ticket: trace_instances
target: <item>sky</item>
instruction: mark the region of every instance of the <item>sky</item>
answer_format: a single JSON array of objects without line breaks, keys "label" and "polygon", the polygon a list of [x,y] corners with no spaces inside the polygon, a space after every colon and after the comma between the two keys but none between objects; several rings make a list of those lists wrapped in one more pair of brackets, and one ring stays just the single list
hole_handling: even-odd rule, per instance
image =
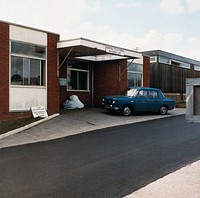
[{"label": "sky", "polygon": [[81,37],[100,42],[132,50],[143,51],[154,50],[158,49],[173,53],[200,61],[200,1],[196,0],[16,0],[0,0],[0,20],[36,28],[60,34],[60,39],[64,40]]}]

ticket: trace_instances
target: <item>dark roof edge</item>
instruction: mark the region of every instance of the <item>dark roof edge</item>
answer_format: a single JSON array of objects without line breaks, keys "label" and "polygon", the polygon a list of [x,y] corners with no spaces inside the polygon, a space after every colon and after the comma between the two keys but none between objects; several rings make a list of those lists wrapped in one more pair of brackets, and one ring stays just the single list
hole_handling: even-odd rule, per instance
[{"label": "dark roof edge", "polygon": [[178,55],[168,52],[161,50],[148,50],[150,51],[145,51],[141,52],[142,54],[150,56],[161,56],[177,60],[178,61],[184,62],[196,65],[200,65],[200,61],[189,58],[179,55]]}]

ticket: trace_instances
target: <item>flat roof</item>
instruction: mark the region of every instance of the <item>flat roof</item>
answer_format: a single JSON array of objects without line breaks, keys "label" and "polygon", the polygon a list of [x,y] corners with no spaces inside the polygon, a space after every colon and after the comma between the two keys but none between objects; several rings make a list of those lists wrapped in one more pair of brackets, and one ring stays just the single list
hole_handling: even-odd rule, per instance
[{"label": "flat roof", "polygon": [[195,65],[200,65],[200,61],[199,61],[189,58],[178,55],[164,51],[160,50],[149,50],[151,51],[147,51],[141,52],[145,55],[152,56],[160,56],[169,58],[175,60],[182,62],[183,62]]},{"label": "flat roof", "polygon": [[54,34],[60,36],[60,34],[58,33],[53,32],[40,29],[31,27],[30,26],[22,25],[15,23],[6,21],[0,20],[1,23],[5,23],[11,25],[20,27],[25,28],[32,30],[39,31],[41,32]]},{"label": "flat roof", "polygon": [[57,42],[57,47],[60,51],[60,55],[64,57],[64,56],[68,55],[74,58],[79,59],[90,61],[106,61],[110,60],[131,59],[141,59],[143,54],[132,50],[122,48],[107,44],[94,41],[84,38],[74,38],[76,39],[71,39]]}]

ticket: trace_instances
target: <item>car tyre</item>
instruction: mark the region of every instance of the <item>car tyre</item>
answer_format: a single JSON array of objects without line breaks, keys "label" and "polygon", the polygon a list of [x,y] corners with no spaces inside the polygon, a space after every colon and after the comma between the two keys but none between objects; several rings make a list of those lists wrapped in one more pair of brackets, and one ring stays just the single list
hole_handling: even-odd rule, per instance
[{"label": "car tyre", "polygon": [[130,116],[132,113],[132,109],[130,105],[126,105],[123,107],[122,114],[125,116]]},{"label": "car tyre", "polygon": [[165,106],[161,106],[159,110],[160,115],[166,115],[168,111],[168,108]]}]

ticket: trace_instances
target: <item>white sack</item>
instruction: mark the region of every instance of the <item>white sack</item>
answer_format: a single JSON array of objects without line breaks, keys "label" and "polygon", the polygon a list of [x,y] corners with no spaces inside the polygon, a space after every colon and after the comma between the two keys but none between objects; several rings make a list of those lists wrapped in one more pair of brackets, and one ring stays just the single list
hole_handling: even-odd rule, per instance
[{"label": "white sack", "polygon": [[74,95],[73,95],[69,97],[69,100],[67,100],[63,103],[63,107],[67,109],[73,109],[80,108],[78,109],[83,108],[84,108],[84,104],[79,100],[78,96]]}]

